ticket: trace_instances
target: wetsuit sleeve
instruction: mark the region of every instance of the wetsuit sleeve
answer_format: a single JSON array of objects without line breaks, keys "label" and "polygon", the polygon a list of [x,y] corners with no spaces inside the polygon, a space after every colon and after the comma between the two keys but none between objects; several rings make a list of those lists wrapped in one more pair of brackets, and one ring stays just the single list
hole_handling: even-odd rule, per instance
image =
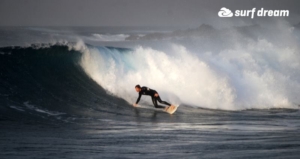
[{"label": "wetsuit sleeve", "polygon": [[140,100],[142,94],[140,93],[139,92],[139,96],[136,102],[137,105]]}]

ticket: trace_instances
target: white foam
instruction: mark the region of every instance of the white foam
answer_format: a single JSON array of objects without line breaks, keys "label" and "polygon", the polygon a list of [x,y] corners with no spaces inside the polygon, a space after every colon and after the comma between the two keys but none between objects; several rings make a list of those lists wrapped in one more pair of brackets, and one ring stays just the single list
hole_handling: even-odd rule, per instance
[{"label": "white foam", "polygon": [[11,52],[6,53],[4,52],[0,52],[0,55],[11,55]]},{"label": "white foam", "polygon": [[89,40],[98,41],[124,41],[128,36],[129,38],[129,35],[123,34],[92,34],[92,37],[89,38]]},{"label": "white foam", "polygon": [[24,104],[28,109],[33,110],[40,113],[46,114],[50,116],[56,116],[65,114],[65,113],[53,111],[50,111],[46,109],[42,109],[35,106],[31,104],[29,104],[29,101],[25,101],[27,102],[24,102]]},{"label": "white foam", "polygon": [[139,84],[144,85],[157,90],[161,95],[163,99],[175,102],[172,98],[167,95],[172,94],[174,97],[179,98],[181,103],[213,109],[238,110],[255,108],[259,109],[278,108],[296,108],[300,101],[298,97],[300,93],[300,69],[298,52],[297,47],[280,47],[275,45],[264,39],[250,41],[243,47],[235,47],[230,50],[223,50],[217,54],[207,52],[203,53],[199,56],[189,51],[185,47],[178,45],[173,45],[168,52],[159,51],[151,48],[137,47],[131,52],[125,53],[121,53],[116,50],[88,48],[80,41],[75,48],[83,48],[83,54],[80,64],[88,75],[111,94],[124,99],[130,103],[134,103],[138,95],[134,90],[134,85]]},{"label": "white foam", "polygon": [[174,94],[181,102],[201,106],[214,106],[211,108],[222,108],[225,106],[229,108],[231,107],[235,97],[233,93],[234,90],[230,87],[227,79],[220,76],[210,68],[207,64],[196,57],[188,53],[184,47],[173,45],[173,55],[170,56],[163,52],[162,52],[148,48],[137,47],[133,52],[121,54],[116,52],[114,53],[111,52],[106,54],[100,52],[96,49],[91,49],[83,54],[81,64],[86,73],[109,92],[124,99],[130,103],[133,103],[136,99],[137,93],[133,91],[135,84],[142,84],[157,90],[161,94],[162,98],[166,98],[169,93]]},{"label": "white foam", "polygon": [[11,105],[12,106],[8,106],[11,108],[19,111],[24,111],[23,108],[16,106]]}]

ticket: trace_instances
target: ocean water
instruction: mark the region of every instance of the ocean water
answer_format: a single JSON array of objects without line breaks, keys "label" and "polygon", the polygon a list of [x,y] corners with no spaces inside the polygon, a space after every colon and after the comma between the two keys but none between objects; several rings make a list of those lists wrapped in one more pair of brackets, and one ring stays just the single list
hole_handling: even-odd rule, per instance
[{"label": "ocean water", "polygon": [[[49,28],[25,27],[0,28],[0,158],[148,158],[300,158],[300,114],[299,110],[300,78],[299,30],[282,22],[270,29],[258,25],[217,29],[206,24],[194,29],[180,30],[160,28]],[[136,84],[150,87],[158,91],[162,99],[179,106],[177,112],[172,115],[152,109],[140,109],[132,106],[138,96],[134,89]],[[150,97],[143,96],[140,105],[152,108]]]}]

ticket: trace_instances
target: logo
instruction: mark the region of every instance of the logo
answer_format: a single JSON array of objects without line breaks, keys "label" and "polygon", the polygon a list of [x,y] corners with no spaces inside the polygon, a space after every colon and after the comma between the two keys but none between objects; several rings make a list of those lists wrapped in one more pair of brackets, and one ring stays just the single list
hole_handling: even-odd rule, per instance
[{"label": "logo", "polygon": [[224,7],[222,7],[218,13],[218,16],[221,17],[232,17],[233,15],[233,13],[231,12],[232,11]]},{"label": "logo", "polygon": [[251,17],[252,20],[255,16],[258,17],[288,17],[289,15],[289,10],[266,10],[263,8],[256,10],[256,8],[254,8],[250,10],[235,10],[234,14],[228,9],[224,7],[222,7],[218,13],[218,16],[221,17],[234,17],[232,16],[239,17]]}]

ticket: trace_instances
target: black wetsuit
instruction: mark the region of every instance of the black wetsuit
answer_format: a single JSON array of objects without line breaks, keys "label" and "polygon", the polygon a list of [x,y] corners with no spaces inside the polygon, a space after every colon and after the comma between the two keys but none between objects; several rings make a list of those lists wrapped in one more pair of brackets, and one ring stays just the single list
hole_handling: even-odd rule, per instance
[{"label": "black wetsuit", "polygon": [[172,105],[166,102],[161,100],[159,96],[155,97],[156,92],[158,94],[156,91],[144,86],[145,87],[141,87],[141,91],[139,92],[139,96],[136,102],[137,105],[138,103],[139,102],[142,95],[148,95],[152,97],[152,101],[156,109],[157,108],[166,108],[162,106],[159,106],[157,103],[157,101],[161,103],[166,105],[170,106]]}]

